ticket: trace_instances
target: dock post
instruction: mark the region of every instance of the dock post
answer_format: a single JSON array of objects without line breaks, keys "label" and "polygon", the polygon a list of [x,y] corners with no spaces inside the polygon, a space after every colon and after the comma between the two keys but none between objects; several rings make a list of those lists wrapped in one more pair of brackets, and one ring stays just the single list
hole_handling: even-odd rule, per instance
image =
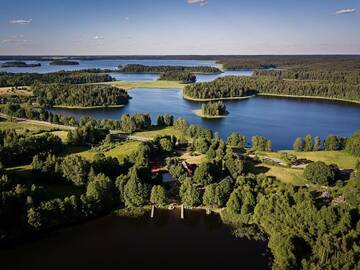
[{"label": "dock post", "polygon": [[181,208],[181,219],[184,219],[184,206],[182,203]]},{"label": "dock post", "polygon": [[153,206],[152,204],[151,211],[151,216],[149,217],[154,218],[155,208],[154,204]]}]

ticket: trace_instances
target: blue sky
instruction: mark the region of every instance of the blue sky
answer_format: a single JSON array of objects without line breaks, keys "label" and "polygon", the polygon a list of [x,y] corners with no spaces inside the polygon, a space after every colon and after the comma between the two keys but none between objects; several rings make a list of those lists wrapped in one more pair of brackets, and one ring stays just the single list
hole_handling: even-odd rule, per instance
[{"label": "blue sky", "polygon": [[157,54],[318,54],[337,53],[360,54],[360,0],[354,0],[226,0],[0,0],[0,55],[9,54]]}]

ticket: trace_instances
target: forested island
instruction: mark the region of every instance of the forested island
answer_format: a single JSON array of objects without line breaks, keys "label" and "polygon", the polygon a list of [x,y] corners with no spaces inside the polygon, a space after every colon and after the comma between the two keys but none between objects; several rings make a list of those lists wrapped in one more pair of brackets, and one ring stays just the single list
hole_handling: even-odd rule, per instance
[{"label": "forested island", "polygon": [[172,71],[168,71],[160,73],[160,77],[159,80],[178,81],[185,84],[189,83],[193,83],[196,82],[196,77],[193,73],[185,71],[171,70]]},{"label": "forested island", "polygon": [[79,62],[77,61],[73,61],[67,60],[57,59],[59,60],[54,60],[50,62],[49,61],[49,65],[61,65],[59,66],[68,65],[79,65]]},{"label": "forested island", "polygon": [[226,106],[224,102],[222,101],[212,101],[204,103],[201,106],[201,110],[194,110],[195,114],[203,118],[222,118],[229,114],[230,113],[226,110]]},{"label": "forested island", "polygon": [[63,71],[48,73],[14,73],[0,72],[0,87],[13,86],[29,86],[35,83],[58,83],[67,84],[65,83],[74,84],[105,82],[112,81],[114,80],[109,74],[105,73],[101,70],[97,69],[92,69],[90,70],[68,71]]},{"label": "forested island", "polygon": [[15,61],[13,62],[6,62],[1,64],[2,69],[3,68],[16,67],[38,67],[42,65],[39,63],[30,64],[25,62],[19,61]]},{"label": "forested island", "polygon": [[48,106],[55,106],[79,108],[88,107],[99,107],[122,106],[128,103],[129,97],[125,90],[110,86],[96,85],[83,85],[61,84],[35,84],[32,88],[33,94],[37,99],[38,103]]},{"label": "forested island", "polygon": [[216,67],[206,66],[169,66],[165,65],[161,66],[149,66],[138,64],[130,64],[123,66],[119,66],[119,70],[120,72],[129,73],[160,73],[170,71],[185,71],[193,73],[221,73],[221,70]]}]

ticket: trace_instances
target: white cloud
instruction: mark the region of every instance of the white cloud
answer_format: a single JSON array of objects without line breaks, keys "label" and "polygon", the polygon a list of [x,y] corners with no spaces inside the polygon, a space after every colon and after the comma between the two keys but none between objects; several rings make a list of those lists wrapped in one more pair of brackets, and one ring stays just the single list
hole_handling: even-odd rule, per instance
[{"label": "white cloud", "polygon": [[344,14],[348,14],[353,13],[357,10],[353,9],[340,9],[342,10],[338,10],[334,13],[338,15]]},{"label": "white cloud", "polygon": [[104,37],[96,35],[96,37],[95,35],[93,39],[98,40],[103,40],[104,38]]},{"label": "white cloud", "polygon": [[204,6],[208,4],[208,0],[187,0],[187,3],[190,4],[197,4],[201,6]]},{"label": "white cloud", "polygon": [[129,21],[130,19],[131,18],[127,16],[125,17],[124,18],[125,21]]},{"label": "white cloud", "polygon": [[26,24],[30,24],[32,23],[32,19],[13,19],[15,20],[10,20],[9,23],[14,24],[19,24],[23,25]]}]

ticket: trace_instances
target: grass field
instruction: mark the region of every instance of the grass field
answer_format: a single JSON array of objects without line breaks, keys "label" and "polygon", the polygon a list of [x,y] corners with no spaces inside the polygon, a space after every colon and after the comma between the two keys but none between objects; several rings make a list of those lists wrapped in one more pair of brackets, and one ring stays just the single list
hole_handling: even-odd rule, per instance
[{"label": "grass field", "polygon": [[17,132],[21,134],[22,133],[26,133],[24,132],[29,131],[35,133],[48,131],[54,130],[50,127],[47,127],[43,125],[37,125],[28,123],[18,122],[4,121],[0,121],[0,130],[3,131],[11,129],[13,129]]},{"label": "grass field", "polygon": [[157,80],[153,81],[147,81],[135,82],[121,81],[103,82],[99,84],[108,84],[127,90],[134,88],[157,88],[172,89],[176,88],[177,89],[182,89],[187,85],[176,81],[164,81]]},{"label": "grass field", "polygon": [[[29,90],[21,89],[16,89],[12,87],[0,87],[0,96],[6,97],[7,96],[31,96],[32,94],[33,93]],[[22,87],[27,89],[29,87]]]},{"label": "grass field", "polygon": [[[340,168],[345,169],[354,169],[357,161],[358,160],[360,159],[344,151],[326,151],[304,152],[300,152],[288,151],[293,153],[299,158],[304,158],[313,161],[322,161],[329,165],[332,164],[337,164]],[[265,155],[270,157],[279,158],[280,158],[280,156],[281,152],[262,152],[261,155]]]},{"label": "grass field", "polygon": [[173,127],[172,127],[159,128],[155,126],[148,130],[146,131],[136,132],[132,135],[149,138],[154,138],[157,136],[168,136],[172,135],[178,137],[179,137],[184,134],[183,133]]}]

